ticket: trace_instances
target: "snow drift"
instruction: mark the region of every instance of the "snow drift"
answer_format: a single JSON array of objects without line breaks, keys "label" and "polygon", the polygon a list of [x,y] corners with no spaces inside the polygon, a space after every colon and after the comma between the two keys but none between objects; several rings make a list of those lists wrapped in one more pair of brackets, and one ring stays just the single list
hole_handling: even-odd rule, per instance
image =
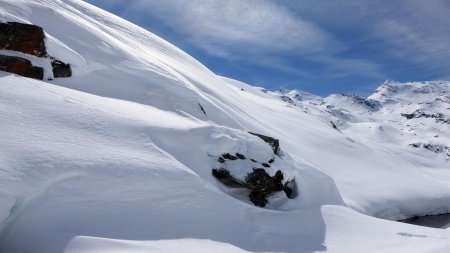
[{"label": "snow drift", "polygon": [[[448,212],[450,204],[448,161],[444,154],[414,148],[408,145],[419,141],[448,143],[449,125],[430,118],[405,119],[401,113],[448,108],[448,83],[384,84],[369,100],[350,96],[333,96],[325,99],[299,92],[268,92],[241,82],[218,76],[190,56],[153,34],[119,18],[78,0],[3,0],[0,6],[0,20],[35,24],[44,28],[48,53],[72,65],[73,76],[66,79],[39,81],[0,72],[0,252],[47,252],[189,252],[317,252],[365,252],[369,251],[398,252],[445,252],[449,250],[448,231],[413,226],[375,218],[400,219],[417,215]],[[248,132],[259,133],[279,139],[284,155],[276,164],[288,177],[297,179],[298,196],[292,200],[276,194],[270,197],[268,208],[260,208],[221,185],[210,173],[222,153],[238,153],[264,161],[271,158],[272,152],[268,144]],[[233,172],[242,176],[251,171],[252,165],[245,164],[232,165]],[[376,107],[366,110],[367,101],[375,101]],[[428,104],[438,93],[441,100]],[[404,128],[412,123],[414,130]]]}]

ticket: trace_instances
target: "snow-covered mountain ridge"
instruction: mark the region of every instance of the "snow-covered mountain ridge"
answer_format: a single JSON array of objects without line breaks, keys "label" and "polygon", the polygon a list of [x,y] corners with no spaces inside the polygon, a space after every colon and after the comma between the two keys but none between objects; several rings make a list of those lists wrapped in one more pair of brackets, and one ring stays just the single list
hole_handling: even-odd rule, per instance
[{"label": "snow-covered mountain ridge", "polygon": [[[448,101],[448,83],[384,84],[369,100],[351,96],[331,96],[324,99],[301,92],[271,92],[234,80],[218,76],[184,52],[153,34],[111,14],[78,0],[3,0],[0,6],[0,22],[17,22],[35,24],[45,30],[47,53],[71,65],[73,74],[70,78],[40,81],[0,72],[0,253],[35,252],[260,252],[447,252],[450,248],[448,231],[415,226],[375,218],[398,219],[419,215],[449,212],[450,204],[448,161],[443,154],[415,148],[409,144],[448,144],[448,125],[433,117],[421,116],[409,118],[400,115],[422,110],[427,114],[448,116],[444,102]],[[288,200],[282,191],[271,195],[265,208],[254,206],[247,198],[247,190],[227,188],[212,176],[212,168],[226,167],[237,177],[241,178],[264,164],[271,166],[266,171],[272,176],[281,169],[286,179],[296,179],[298,196]],[[279,140],[281,153],[277,156],[266,142],[249,132],[270,136]],[[220,161],[224,154],[241,155],[246,159]],[[429,93],[410,93],[419,88]],[[432,99],[438,93],[443,102]]]},{"label": "snow-covered mountain ridge", "polygon": [[[373,94],[366,98],[353,94],[334,94],[324,98],[313,96],[308,99],[298,97],[299,91],[281,90],[273,93],[276,97],[281,94],[280,99],[301,108],[308,108],[318,114],[330,120],[332,125],[350,136],[355,129],[351,127],[365,124],[367,128],[379,128],[384,131],[390,131],[392,135],[397,135],[396,139],[402,140],[401,145],[407,145],[413,148],[420,148],[440,154],[449,161],[450,157],[450,81],[411,82],[403,83],[392,81],[387,81],[375,90]],[[372,135],[358,136],[363,139]],[[373,136],[376,140],[379,136]]]}]

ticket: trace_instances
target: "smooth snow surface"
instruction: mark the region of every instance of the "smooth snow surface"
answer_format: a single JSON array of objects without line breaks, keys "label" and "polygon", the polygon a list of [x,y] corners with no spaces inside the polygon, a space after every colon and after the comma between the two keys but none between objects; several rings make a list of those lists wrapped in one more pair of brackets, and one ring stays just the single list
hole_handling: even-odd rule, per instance
[{"label": "smooth snow surface", "polygon": [[[449,168],[450,124],[445,122],[450,116],[449,82],[385,83],[368,99],[352,95],[334,95],[324,99],[304,92],[283,90],[272,92],[214,74],[190,56],[155,35],[119,18],[78,0],[1,0],[0,21],[14,21],[30,23],[43,27],[46,33],[48,53],[73,66],[73,77],[43,82],[0,72],[0,242],[0,253],[161,252],[450,252],[449,230],[433,229],[389,221],[420,215],[444,213],[450,210],[450,173]],[[268,171],[271,175],[280,168],[288,179],[296,178],[298,197],[289,200],[282,193],[271,196],[267,208],[254,207],[243,192],[238,194],[220,184],[211,176],[211,169],[222,166],[216,161],[222,153],[240,153],[261,163],[274,157],[270,146],[248,131],[279,138],[282,152]],[[231,172],[242,179],[253,166],[247,162],[228,164]],[[29,57],[36,65],[45,63]]]}]

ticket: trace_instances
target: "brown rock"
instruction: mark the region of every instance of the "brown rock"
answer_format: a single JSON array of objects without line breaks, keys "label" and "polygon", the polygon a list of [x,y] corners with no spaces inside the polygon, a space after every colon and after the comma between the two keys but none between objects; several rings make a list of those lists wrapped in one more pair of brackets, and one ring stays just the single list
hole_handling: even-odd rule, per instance
[{"label": "brown rock", "polygon": [[44,39],[45,39],[45,35],[42,28],[34,25],[12,22],[6,23],[0,23],[0,49],[10,50],[17,51],[28,54],[34,55],[38,57],[43,57],[47,55]]},{"label": "brown rock", "polygon": [[23,58],[19,57],[0,55],[0,70],[20,75],[26,77],[42,80],[44,72],[43,68],[33,66],[30,61],[27,60]]}]

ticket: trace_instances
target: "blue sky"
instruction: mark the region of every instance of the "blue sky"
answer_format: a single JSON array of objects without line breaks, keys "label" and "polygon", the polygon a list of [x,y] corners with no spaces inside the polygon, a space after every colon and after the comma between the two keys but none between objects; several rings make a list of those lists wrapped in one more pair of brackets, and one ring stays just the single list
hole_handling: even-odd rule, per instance
[{"label": "blue sky", "polygon": [[122,17],[147,29],[182,49],[200,61],[216,73],[255,85],[273,89],[281,87],[303,90],[321,95],[347,92],[370,94],[383,80],[412,81],[450,79],[450,0],[298,0],[114,0],[88,0],[86,1]]}]

